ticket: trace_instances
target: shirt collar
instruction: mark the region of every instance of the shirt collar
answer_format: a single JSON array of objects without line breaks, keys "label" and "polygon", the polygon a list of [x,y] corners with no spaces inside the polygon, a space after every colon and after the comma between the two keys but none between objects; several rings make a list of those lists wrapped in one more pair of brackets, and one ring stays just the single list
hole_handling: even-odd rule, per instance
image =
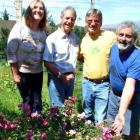
[{"label": "shirt collar", "polygon": [[59,37],[65,39],[63,38],[67,38],[72,35],[71,34],[71,33],[68,35],[64,33],[60,27],[59,26],[58,31]]}]

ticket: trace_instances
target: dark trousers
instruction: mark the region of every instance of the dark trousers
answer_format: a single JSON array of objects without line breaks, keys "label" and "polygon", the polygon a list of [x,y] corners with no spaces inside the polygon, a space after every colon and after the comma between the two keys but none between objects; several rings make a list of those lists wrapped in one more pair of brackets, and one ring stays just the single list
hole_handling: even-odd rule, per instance
[{"label": "dark trousers", "polygon": [[20,71],[21,80],[21,84],[19,85],[17,85],[20,92],[20,94],[23,100],[23,103],[25,103],[29,104],[31,108],[31,112],[35,112],[36,111],[41,112],[42,108],[42,96],[41,94],[42,90],[43,76],[43,72],[39,73],[21,73]]}]

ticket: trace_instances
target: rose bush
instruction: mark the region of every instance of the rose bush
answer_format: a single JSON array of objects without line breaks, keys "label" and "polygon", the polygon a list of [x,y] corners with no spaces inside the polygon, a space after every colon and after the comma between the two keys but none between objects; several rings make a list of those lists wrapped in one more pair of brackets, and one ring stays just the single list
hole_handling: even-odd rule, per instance
[{"label": "rose bush", "polygon": [[76,108],[75,110],[75,106],[76,98],[73,96],[66,100],[65,101],[64,105],[60,108],[49,108],[49,105],[42,105],[46,107],[44,108],[41,116],[33,116],[32,118],[31,113],[30,106],[26,104],[22,104],[18,107],[22,110],[21,115],[14,119],[15,120],[9,121],[1,112],[0,115],[0,139],[5,140],[56,140],[66,140],[70,139],[75,140],[110,140],[115,139],[112,132],[107,125],[107,127],[106,127],[104,122],[101,124],[104,124],[97,127],[92,122],[88,121],[85,124],[85,115],[84,113],[80,114],[78,114]]}]

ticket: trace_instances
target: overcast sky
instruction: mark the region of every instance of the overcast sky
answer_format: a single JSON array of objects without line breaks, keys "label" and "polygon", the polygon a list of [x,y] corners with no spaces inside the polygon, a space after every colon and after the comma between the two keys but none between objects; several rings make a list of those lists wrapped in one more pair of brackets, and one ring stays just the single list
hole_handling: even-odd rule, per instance
[{"label": "overcast sky", "polygon": [[[97,8],[101,10],[103,14],[103,23],[104,25],[118,23],[124,20],[140,21],[140,9],[139,11],[140,5],[140,0],[95,0],[95,8]],[[52,17],[56,24],[58,24],[60,21],[60,13],[62,9],[66,6],[70,5],[74,7],[76,9],[77,13],[77,18],[78,16],[76,23],[83,26],[84,24],[85,15],[87,11],[90,7],[90,4],[91,0],[44,0],[44,2],[49,12],[49,16],[52,15]],[[8,12],[10,17],[10,19],[15,19],[15,13],[14,4],[14,0],[0,0],[0,16],[2,16],[2,12],[3,12],[5,8]],[[23,0],[22,7],[25,8],[28,6],[31,0]]]}]

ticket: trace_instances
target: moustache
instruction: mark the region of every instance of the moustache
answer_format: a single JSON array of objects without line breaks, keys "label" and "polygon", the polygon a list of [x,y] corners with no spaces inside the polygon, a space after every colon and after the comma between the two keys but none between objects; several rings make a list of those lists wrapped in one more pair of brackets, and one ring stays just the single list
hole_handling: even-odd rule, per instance
[{"label": "moustache", "polygon": [[121,45],[122,43],[125,47],[126,46],[130,44],[128,41],[124,40],[120,40],[118,41]]}]

